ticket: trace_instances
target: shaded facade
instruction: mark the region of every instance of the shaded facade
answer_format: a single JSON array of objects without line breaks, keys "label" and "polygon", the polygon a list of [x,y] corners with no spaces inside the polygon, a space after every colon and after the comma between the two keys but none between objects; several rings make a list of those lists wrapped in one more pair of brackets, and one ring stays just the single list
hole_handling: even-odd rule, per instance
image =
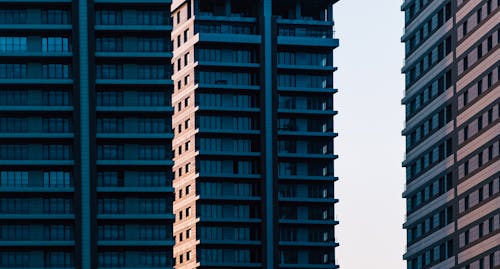
[{"label": "shaded facade", "polygon": [[335,113],[333,109],[333,51],[338,45],[338,40],[333,38],[332,4],[337,1],[297,1],[175,0],[172,4],[173,77],[174,91],[172,98],[174,138],[173,142],[175,199],[174,206],[175,268],[336,268],[334,227],[337,223],[334,217],[334,183],[333,162],[336,157],[333,152],[333,117]]},{"label": "shaded facade", "polygon": [[406,89],[403,103],[406,108],[406,125],[403,133],[406,137],[406,158],[403,164],[406,168],[406,186],[403,196],[406,200],[407,210],[406,221],[403,226],[407,232],[407,252],[403,255],[409,269],[438,268],[479,269],[496,268],[500,267],[500,197],[499,193],[500,169],[499,157],[500,145],[500,92],[498,80],[500,75],[500,54],[499,50],[500,32],[500,1],[494,0],[471,1],[455,0],[444,1],[432,0],[423,1],[405,0],[402,6],[405,16],[405,32],[401,40],[405,43],[406,59],[403,71],[406,76]]},{"label": "shaded facade", "polygon": [[0,2],[0,251],[0,268],[172,268],[172,244],[173,202],[171,143],[172,138],[171,121],[172,110],[171,103],[172,84],[171,79],[170,2],[151,0],[106,0],[84,1],[58,0],[31,1],[20,0]]}]

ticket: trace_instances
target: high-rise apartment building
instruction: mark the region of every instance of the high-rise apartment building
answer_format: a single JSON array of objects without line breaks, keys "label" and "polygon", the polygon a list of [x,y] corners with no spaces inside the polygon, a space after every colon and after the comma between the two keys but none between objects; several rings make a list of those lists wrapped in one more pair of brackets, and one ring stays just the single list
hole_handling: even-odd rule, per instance
[{"label": "high-rise apartment building", "polygon": [[154,0],[96,0],[92,1],[50,0],[1,0],[0,5],[0,268],[172,268],[172,243],[173,203],[171,143],[173,136],[171,126],[172,109],[171,104],[172,83],[171,79],[170,2]]},{"label": "high-rise apartment building", "polygon": [[336,0],[269,0],[251,1],[229,0],[173,0],[171,8],[172,13],[173,73],[174,92],[172,96],[174,137],[173,141],[175,202],[174,245],[175,268],[336,268],[334,227],[337,222],[334,217],[334,163],[333,100],[333,51],[338,45],[338,40],[333,38],[332,6]]},{"label": "high-rise apartment building", "polygon": [[500,197],[499,193],[500,169],[499,153],[500,149],[500,90],[499,86],[500,66],[499,42],[500,38],[500,0],[405,0],[402,6],[405,16],[405,32],[401,40],[405,43],[406,59],[403,71],[406,75],[406,89],[403,103],[406,107],[406,125],[403,133],[406,137],[406,158],[403,164],[406,168],[406,188],[403,195],[407,202],[407,218],[403,226],[407,232],[407,250],[404,256],[408,269],[442,268],[465,269],[487,269],[500,267]]},{"label": "high-rise apartment building", "polygon": [[0,0],[0,268],[77,268],[81,269],[112,268],[336,268],[335,255],[334,180],[333,111],[333,50],[339,43],[333,36],[332,0],[262,0],[258,1],[216,0],[168,1],[163,0]]}]

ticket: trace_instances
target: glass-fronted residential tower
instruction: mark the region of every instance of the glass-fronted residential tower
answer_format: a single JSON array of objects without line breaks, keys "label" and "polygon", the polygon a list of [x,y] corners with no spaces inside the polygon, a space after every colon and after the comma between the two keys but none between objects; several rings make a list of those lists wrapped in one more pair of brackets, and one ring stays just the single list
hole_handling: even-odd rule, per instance
[{"label": "glass-fronted residential tower", "polygon": [[171,144],[172,86],[171,77],[170,2],[154,0],[96,0],[92,1],[50,0],[1,0],[0,5],[0,268],[172,268],[172,244],[173,202]]},{"label": "glass-fronted residential tower", "polygon": [[100,269],[105,268],[338,268],[335,261],[334,204],[334,170],[333,93],[333,50],[339,45],[333,34],[333,0],[255,1],[221,0],[170,1],[166,0],[0,0],[0,268]]},{"label": "glass-fronted residential tower", "polygon": [[172,97],[174,138],[173,142],[175,199],[174,206],[175,268],[336,268],[334,227],[337,222],[334,217],[334,177],[333,128],[333,95],[336,91],[333,86],[333,51],[338,45],[338,40],[333,38],[332,5],[337,1],[314,0],[281,1],[277,0],[244,1],[234,0],[173,0],[172,7],[173,76],[174,92]]},{"label": "glass-fronted residential tower", "polygon": [[403,164],[406,168],[406,188],[403,195],[407,202],[407,214],[404,226],[407,232],[407,250],[404,256],[408,269],[442,268],[465,269],[483,269],[500,268],[500,197],[499,193],[500,169],[499,157],[500,145],[500,90],[499,86],[500,66],[499,42],[500,38],[500,0],[405,0],[402,6],[405,16],[405,32],[401,40],[405,43],[406,59],[403,71],[406,76],[406,89],[403,103],[406,108],[406,125],[403,133],[406,137],[406,158]]}]

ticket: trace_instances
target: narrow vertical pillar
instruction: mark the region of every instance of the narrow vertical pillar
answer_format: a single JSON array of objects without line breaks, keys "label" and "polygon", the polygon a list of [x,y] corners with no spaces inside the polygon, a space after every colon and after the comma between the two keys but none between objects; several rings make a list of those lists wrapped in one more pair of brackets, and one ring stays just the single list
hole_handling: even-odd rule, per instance
[{"label": "narrow vertical pillar", "polygon": [[80,111],[80,152],[81,150],[80,161],[80,180],[81,208],[80,212],[81,216],[81,269],[91,269],[92,260],[91,249],[91,225],[90,218],[91,214],[90,201],[90,152],[89,99],[88,44],[88,11],[87,0],[79,0],[79,20],[78,24],[79,42],[79,65]]},{"label": "narrow vertical pillar", "polygon": [[265,143],[265,177],[266,217],[265,215],[266,223],[266,236],[265,240],[266,248],[266,253],[265,268],[270,269],[274,269],[274,245],[275,247],[274,230],[274,176],[273,151],[274,153],[273,124],[273,74],[272,31],[272,0],[263,0],[263,18],[264,30],[263,34],[264,58],[264,80],[263,89],[265,97],[264,109],[265,113],[264,117],[265,119],[265,135],[264,139]]}]

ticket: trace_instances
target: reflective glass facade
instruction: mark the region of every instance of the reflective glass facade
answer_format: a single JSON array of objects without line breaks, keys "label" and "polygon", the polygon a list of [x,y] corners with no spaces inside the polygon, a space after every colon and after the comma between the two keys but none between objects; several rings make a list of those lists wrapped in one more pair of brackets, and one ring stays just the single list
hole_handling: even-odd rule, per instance
[{"label": "reflective glass facade", "polygon": [[0,249],[0,268],[172,268],[173,228],[172,148],[171,103],[172,86],[170,1],[116,0],[75,1],[68,0],[16,1],[0,1]]},{"label": "reflective glass facade", "polygon": [[189,1],[151,0],[0,0],[0,268],[93,269],[98,268],[336,268],[334,203],[334,140],[333,77],[333,50],[339,45],[333,31],[333,0],[284,1],[196,0]]},{"label": "reflective glass facade", "polygon": [[333,51],[338,45],[338,40],[334,38],[332,5],[337,1],[297,1],[177,0],[172,3],[173,82],[174,90],[172,97],[174,138],[173,142],[175,199],[174,206],[175,268],[336,268],[334,227],[337,223],[334,216],[334,163],[333,141],[336,134],[333,130],[333,95],[336,91],[333,86]]}]

